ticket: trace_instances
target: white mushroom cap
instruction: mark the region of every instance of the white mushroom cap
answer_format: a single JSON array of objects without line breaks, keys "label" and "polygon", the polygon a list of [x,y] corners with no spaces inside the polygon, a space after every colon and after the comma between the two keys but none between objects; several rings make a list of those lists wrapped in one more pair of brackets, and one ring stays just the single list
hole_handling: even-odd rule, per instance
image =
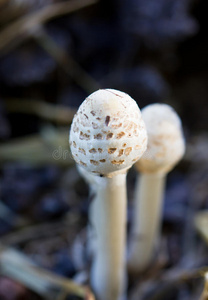
[{"label": "white mushroom cap", "polygon": [[177,163],[181,159],[184,154],[185,150],[185,141],[183,135],[181,121],[179,117],[172,107],[166,104],[151,104],[142,109],[142,116],[146,126],[148,138],[148,143],[146,151],[140,160],[135,165],[138,170],[145,173],[160,173],[164,174],[170,171]]},{"label": "white mushroom cap", "polygon": [[114,172],[130,168],[142,155],[146,149],[147,143],[147,138],[145,125],[142,119],[140,110],[136,102],[130,96],[123,92],[111,89],[101,89],[88,96],[79,108],[75,115],[71,126],[70,139],[71,152],[75,161],[88,171],[97,174],[108,175],[112,176]]}]

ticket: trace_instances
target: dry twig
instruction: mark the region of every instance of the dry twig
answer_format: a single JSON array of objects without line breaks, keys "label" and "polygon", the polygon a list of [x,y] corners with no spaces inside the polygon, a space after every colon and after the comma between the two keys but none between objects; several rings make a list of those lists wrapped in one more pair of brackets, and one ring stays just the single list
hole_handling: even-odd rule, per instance
[{"label": "dry twig", "polygon": [[46,299],[55,300],[60,299],[60,295],[75,295],[84,299],[89,299],[94,300],[94,296],[89,290],[88,288],[81,286],[77,284],[72,281],[45,270],[37,266],[24,255],[21,253],[13,249],[1,247],[0,252],[0,273],[3,275],[13,279],[24,285],[28,288],[32,290],[42,296]]},{"label": "dry twig", "polygon": [[98,0],[69,0],[71,1],[62,2],[51,4],[35,12],[26,15],[11,23],[5,28],[1,31],[0,36],[0,54],[2,55],[15,46],[16,46],[23,42],[28,36],[33,35],[37,28],[41,25],[54,18],[71,13],[88,6],[96,3]]},{"label": "dry twig", "polygon": [[0,163],[7,161],[15,161],[33,164],[34,165],[41,165],[54,164],[62,166],[68,166],[74,164],[74,162],[70,154],[68,143],[68,129],[61,130],[45,130],[41,136],[37,134],[38,135],[27,136],[29,137],[18,138],[9,142],[0,145]]},{"label": "dry twig", "polygon": [[0,200],[0,219],[2,219],[7,223],[13,225],[11,226],[20,227],[25,226],[29,224],[29,220],[28,220],[24,217],[19,216],[19,215],[14,212],[8,207]]},{"label": "dry twig", "polygon": [[50,37],[43,28],[39,28],[34,35],[34,37],[41,47],[42,46],[45,50],[70,77],[81,87],[88,93],[92,93],[94,91],[99,89],[100,85],[86,72],[82,68],[67,52],[63,49],[52,39]]},{"label": "dry twig", "polygon": [[1,243],[7,246],[16,246],[25,243],[27,243],[32,240],[43,239],[48,238],[52,236],[59,235],[64,232],[69,230],[68,229],[68,228],[72,228],[76,224],[77,220],[71,216],[69,218],[63,219],[63,220],[51,223],[51,222],[39,224],[28,226],[17,231],[8,234],[2,237],[1,238]]},{"label": "dry twig", "polygon": [[32,114],[37,116],[48,121],[50,121],[63,125],[69,125],[71,122],[76,111],[76,109],[71,108],[63,106],[50,104],[42,101],[40,100],[33,100],[7,99],[7,101],[5,101],[5,104],[7,111],[14,113],[19,113]]}]

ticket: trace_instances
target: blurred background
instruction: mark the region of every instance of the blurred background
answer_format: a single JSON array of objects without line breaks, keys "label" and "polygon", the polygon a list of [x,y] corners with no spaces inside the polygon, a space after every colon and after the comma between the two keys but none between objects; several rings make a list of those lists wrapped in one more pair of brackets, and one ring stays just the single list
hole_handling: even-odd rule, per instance
[{"label": "blurred background", "polygon": [[[145,278],[139,279],[149,283],[153,277],[171,269],[187,270],[206,266],[208,262],[206,243],[207,239],[206,218],[194,224],[197,213],[208,208],[208,68],[207,0],[65,0],[0,0],[0,241],[2,249],[0,256],[0,299],[10,300],[21,299],[46,299],[42,293],[24,281],[20,284],[11,279],[15,277],[4,270],[4,247],[13,247],[25,254],[42,267],[56,274],[70,278],[82,284],[87,282],[87,269],[89,265],[83,250],[86,240],[85,232],[89,202],[88,187],[77,172],[68,147],[68,133],[73,116],[78,107],[89,94],[100,88],[112,88],[121,90],[131,95],[141,108],[151,103],[160,102],[169,104],[174,107],[182,119],[187,145],[187,150],[184,159],[168,176],[163,217],[163,235],[160,258]],[[193,284],[191,275],[184,284],[176,285],[174,280],[171,297],[164,293],[156,298],[151,297],[150,290],[138,291],[137,283],[131,286],[129,299],[144,299],[148,293],[148,299],[198,299],[202,288],[201,284]],[[131,202],[136,172],[132,169],[128,177],[128,193],[129,197],[128,222],[130,227],[132,213]],[[197,233],[196,229],[206,238],[201,239]],[[53,295],[52,299],[60,299]]]}]

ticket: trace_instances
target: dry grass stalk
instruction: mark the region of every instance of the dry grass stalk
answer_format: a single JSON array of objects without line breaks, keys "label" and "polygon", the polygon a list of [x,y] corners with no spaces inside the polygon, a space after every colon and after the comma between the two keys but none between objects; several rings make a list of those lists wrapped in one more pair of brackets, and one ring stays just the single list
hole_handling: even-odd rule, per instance
[{"label": "dry grass stalk", "polygon": [[195,227],[203,239],[206,243],[207,245],[208,243],[208,211],[206,210],[202,210],[202,211],[197,213],[194,220]]},{"label": "dry grass stalk", "polygon": [[88,6],[96,3],[98,0],[71,0],[69,1],[51,4],[35,12],[25,15],[11,23],[5,28],[1,31],[0,36],[0,51],[2,55],[15,46],[19,45],[22,42],[29,36],[34,33],[39,26],[54,18],[65,15],[71,13]]},{"label": "dry grass stalk", "polygon": [[42,223],[38,225],[37,224],[25,227],[26,228],[21,228],[20,230],[10,233],[2,237],[1,238],[1,242],[3,245],[10,246],[16,246],[25,243],[27,243],[32,240],[45,239],[47,236],[47,238],[62,234],[67,231],[68,233],[68,227],[72,228],[77,226],[76,225],[77,219],[72,217],[70,214],[69,216],[59,221],[51,223],[51,222],[46,223]]},{"label": "dry grass stalk", "polygon": [[68,166],[74,164],[74,162],[71,157],[70,153],[68,149],[68,140],[66,137],[68,134],[68,130],[65,129],[61,130],[55,130],[52,132],[46,132],[41,135],[33,135],[26,137],[18,138],[6,143],[0,145],[0,163],[8,161],[14,161],[28,163],[36,166],[41,165],[54,164],[67,167]]},{"label": "dry grass stalk", "polygon": [[20,216],[13,211],[8,207],[0,200],[0,216],[1,220],[4,220],[7,224],[11,224],[13,226],[17,227],[21,227],[29,224],[29,220],[28,220],[24,217]]},{"label": "dry grass stalk", "polygon": [[46,299],[54,300],[60,298],[60,294],[67,295],[75,295],[84,299],[89,299],[93,300],[94,297],[88,288],[81,286],[77,284],[72,281],[60,276],[54,274],[39,267],[32,262],[24,255],[16,250],[7,248],[1,247],[0,252],[0,274],[13,279],[24,285],[28,288],[42,296]]},{"label": "dry grass stalk", "polygon": [[34,37],[39,44],[56,62],[74,81],[88,93],[90,93],[96,90],[100,89],[100,85],[86,72],[85,71],[74,59],[51,38],[44,29],[43,27],[39,27],[35,34],[34,33]]},{"label": "dry grass stalk", "polygon": [[69,125],[71,122],[76,111],[75,109],[64,106],[50,104],[40,100],[30,100],[10,99],[6,101],[5,100],[5,104],[7,111],[12,112],[19,113],[32,114],[37,116],[48,121],[50,121],[63,125]]}]

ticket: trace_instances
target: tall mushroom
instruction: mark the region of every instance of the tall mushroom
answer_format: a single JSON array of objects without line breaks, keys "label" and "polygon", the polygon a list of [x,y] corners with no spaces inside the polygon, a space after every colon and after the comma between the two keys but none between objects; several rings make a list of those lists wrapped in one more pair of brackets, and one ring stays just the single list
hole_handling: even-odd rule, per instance
[{"label": "tall mushroom", "polygon": [[137,178],[135,191],[134,208],[134,215],[132,229],[130,235],[130,242],[128,263],[129,271],[133,273],[137,273],[147,268],[151,261],[160,231],[162,203],[165,183],[166,174],[173,169],[173,168],[183,156],[185,149],[185,143],[180,119],[174,110],[169,105],[163,104],[152,104],[142,109],[142,116],[146,126],[148,138],[147,150],[139,161],[135,165],[136,169],[141,173]]},{"label": "tall mushroom", "polygon": [[126,177],[127,171],[142,155],[146,149],[147,141],[146,131],[144,123],[141,117],[141,113],[135,101],[128,95],[120,91],[109,89],[102,89],[93,93],[82,103],[74,117],[71,127],[70,136],[71,151],[74,158],[77,163],[88,172],[95,174],[96,186],[96,195],[93,215],[96,232],[97,233],[95,254],[91,271],[91,284],[96,296],[98,300],[116,300],[120,299],[124,291],[125,281],[125,253],[126,231],[125,227],[126,223]]}]

